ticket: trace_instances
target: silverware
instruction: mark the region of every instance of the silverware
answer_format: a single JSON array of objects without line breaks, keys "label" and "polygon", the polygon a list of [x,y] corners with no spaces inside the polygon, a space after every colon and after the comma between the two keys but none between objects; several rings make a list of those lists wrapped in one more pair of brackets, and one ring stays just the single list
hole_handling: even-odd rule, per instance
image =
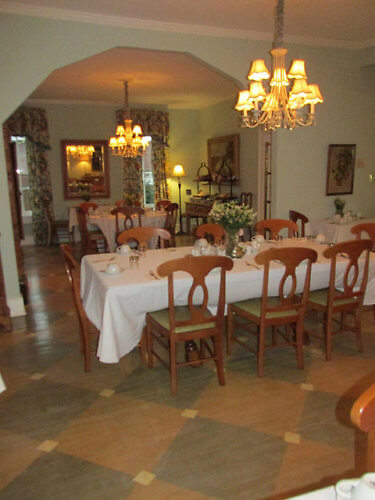
[{"label": "silverware", "polygon": [[254,267],[256,269],[260,270],[261,268],[261,267],[255,264],[253,264],[247,261],[245,261],[245,263],[247,266]]}]

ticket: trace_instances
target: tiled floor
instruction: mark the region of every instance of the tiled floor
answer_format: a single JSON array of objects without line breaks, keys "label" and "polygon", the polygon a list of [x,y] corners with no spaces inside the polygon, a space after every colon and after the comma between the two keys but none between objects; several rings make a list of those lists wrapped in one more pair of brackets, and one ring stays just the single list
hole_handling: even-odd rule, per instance
[{"label": "tiled floor", "polygon": [[335,338],[333,360],[326,363],[319,344],[315,341],[305,349],[305,370],[297,370],[294,353],[289,351],[273,351],[266,355],[265,378],[257,378],[255,358],[238,348],[226,362],[226,387],[219,386],[212,366],[179,370],[179,396],[170,398],[168,373],[161,365],[149,370],[141,365],[138,352],[133,352],[116,365],[106,365],[94,360],[91,374],[85,374],[78,346],[77,324],[69,285],[65,275],[59,249],[26,247],[25,258],[30,288],[30,300],[27,317],[14,319],[14,333],[0,333],[0,370],[8,388],[0,397],[0,499],[167,499],[280,499],[334,482],[343,477],[356,477],[363,472],[362,454],[355,459],[354,446],[363,446],[363,437],[356,434],[349,420],[349,411],[355,397],[375,379],[375,330],[372,310],[364,314],[365,353],[359,355],[350,334]]}]

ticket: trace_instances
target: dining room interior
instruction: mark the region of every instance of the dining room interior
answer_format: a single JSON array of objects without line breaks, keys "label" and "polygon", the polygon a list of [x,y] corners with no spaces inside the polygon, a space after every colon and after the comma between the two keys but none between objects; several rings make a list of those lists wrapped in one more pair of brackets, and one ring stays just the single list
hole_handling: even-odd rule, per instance
[{"label": "dining room interior", "polygon": [[[169,374],[158,360],[148,369],[139,343],[149,310],[142,301],[165,308],[168,297],[167,280],[158,276],[159,254],[171,258],[227,252],[214,238],[206,251],[193,246],[208,233],[196,228],[214,221],[212,209],[222,203],[252,207],[251,221],[229,255],[235,265],[227,272],[226,297],[232,303],[259,298],[264,265],[255,260],[263,249],[304,245],[317,251],[317,260],[312,266],[311,291],[328,285],[331,248],[346,241],[370,237],[373,251],[375,218],[373,153],[375,89],[374,5],[368,0],[361,0],[361,8],[338,6],[338,0],[312,7],[307,1],[285,0],[285,13],[273,13],[284,1],[269,0],[263,9],[256,0],[209,9],[208,2],[193,2],[180,14],[165,3],[157,12],[142,0],[125,13],[103,5],[69,7],[66,3],[0,1],[1,34],[4,68],[0,94],[4,141],[0,141],[0,243],[2,270],[0,278],[0,370],[6,389],[0,396],[1,477],[0,498],[72,497],[125,498],[243,498],[277,500],[331,486],[343,478],[360,477],[364,472],[365,438],[350,421],[350,407],[374,381],[375,262],[371,251],[364,305],[360,304],[363,353],[352,331],[334,337],[329,362],[326,346],[314,338],[326,332],[306,303],[305,330],[312,335],[303,338],[304,368],[298,370],[294,350],[302,346],[291,336],[292,349],[265,351],[264,376],[259,378],[259,358],[243,348],[245,330],[239,334],[240,342],[227,349],[223,335],[225,386],[218,381],[214,362],[179,368],[176,394],[171,396]],[[90,320],[101,334],[89,371],[85,371],[79,347],[79,321],[59,244],[68,243],[80,268],[82,258],[82,300]],[[127,217],[132,225],[168,229],[170,236],[163,243],[154,236],[146,247],[131,261],[125,239],[117,240]],[[266,83],[283,56],[287,71],[292,59],[307,65],[292,65],[288,72],[289,109],[279,124],[279,114],[260,110],[285,83]],[[115,281],[128,274],[141,288],[127,291],[126,321],[107,315],[113,304],[99,305],[104,290],[117,300]],[[115,150],[112,139],[125,134],[129,118],[133,137],[148,139],[133,153]],[[269,219],[297,223],[297,231],[268,234],[255,222]],[[84,202],[95,204],[82,213],[84,223],[92,224],[87,248],[76,207]],[[131,341],[122,345],[121,328],[132,330]],[[109,276],[105,268],[114,264],[122,276]],[[305,77],[320,88],[297,87]],[[297,109],[300,102],[311,103],[306,116]],[[340,251],[337,266],[344,266],[349,258]],[[175,206],[169,210],[156,202],[167,199]],[[266,68],[250,65],[264,57]],[[138,206],[129,216],[124,205]],[[186,343],[179,353],[188,356]],[[257,234],[273,240],[268,245]]]}]

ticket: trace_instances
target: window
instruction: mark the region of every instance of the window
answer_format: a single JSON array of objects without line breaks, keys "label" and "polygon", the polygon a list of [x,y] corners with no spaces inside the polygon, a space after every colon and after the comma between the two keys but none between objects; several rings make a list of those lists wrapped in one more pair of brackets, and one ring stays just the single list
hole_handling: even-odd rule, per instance
[{"label": "window", "polygon": [[143,191],[144,207],[155,207],[155,194],[154,179],[152,161],[152,146],[151,137],[146,137],[149,143],[142,157],[142,171]]},{"label": "window", "polygon": [[20,195],[21,207],[21,214],[24,222],[28,222],[28,220],[31,220],[32,213],[31,196],[31,192],[29,184],[29,175],[27,162],[26,147],[26,137],[18,137],[12,136],[11,139],[15,144],[17,168],[16,171],[18,179],[18,183]]}]

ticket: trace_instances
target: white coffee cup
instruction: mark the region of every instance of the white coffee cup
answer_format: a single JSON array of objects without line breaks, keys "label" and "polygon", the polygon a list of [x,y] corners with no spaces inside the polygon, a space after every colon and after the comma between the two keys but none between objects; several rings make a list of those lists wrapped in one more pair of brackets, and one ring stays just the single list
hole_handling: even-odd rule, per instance
[{"label": "white coffee cup", "polygon": [[117,248],[117,253],[118,253],[122,255],[128,255],[131,251],[130,245],[124,244]]},{"label": "white coffee cup", "polygon": [[120,268],[118,264],[116,263],[109,263],[106,268],[106,273],[109,274],[117,274],[120,272]]},{"label": "white coffee cup", "polygon": [[335,487],[336,492],[337,500],[375,500],[375,473],[368,473],[363,475],[360,479],[345,479],[338,482]]},{"label": "white coffee cup", "polygon": [[197,248],[193,247],[191,251],[191,254],[194,256],[200,256],[200,252],[199,248]]},{"label": "white coffee cup", "polygon": [[203,238],[199,238],[195,243],[195,246],[200,249],[205,248],[208,246],[208,242],[207,239]]},{"label": "white coffee cup", "polygon": [[324,234],[319,233],[319,234],[316,235],[316,241],[320,243],[322,243],[326,241],[326,238]]}]

